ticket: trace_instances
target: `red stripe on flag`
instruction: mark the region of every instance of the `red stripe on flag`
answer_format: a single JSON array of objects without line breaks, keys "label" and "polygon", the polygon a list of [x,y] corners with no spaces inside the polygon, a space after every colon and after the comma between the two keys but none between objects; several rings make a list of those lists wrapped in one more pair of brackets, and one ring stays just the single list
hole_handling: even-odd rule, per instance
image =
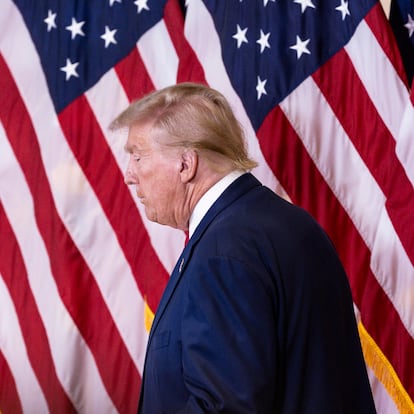
[{"label": "red stripe on flag", "polygon": [[392,364],[407,392],[414,397],[414,388],[412,382],[412,366],[414,366],[414,341],[402,324],[399,316],[389,299],[379,285],[370,268],[370,258],[371,254],[351,220],[317,169],[296,133],[282,111],[278,107],[268,115],[258,132],[258,138],[264,155],[274,173],[291,198],[293,202],[301,206],[311,213],[327,232],[334,243],[349,278],[354,300],[361,313],[361,317],[365,327]]},{"label": "red stripe on flag", "polygon": [[[391,220],[412,263],[414,264],[414,235],[412,231],[412,218],[414,210],[414,194],[412,186],[396,155],[396,143],[366,93],[365,89],[353,67],[352,63],[345,51],[341,50],[316,72],[313,76],[323,94],[331,106],[336,116],[386,197],[386,207]],[[363,108],[364,110],[349,111],[349,108]],[[366,140],[367,136],[375,137],[375,140]],[[347,100],[347,105],[342,104],[345,96]],[[341,83],[337,81],[338,77],[342,79]]]},{"label": "red stripe on flag", "polygon": [[206,84],[204,71],[195,54],[184,35],[184,18],[180,3],[176,0],[168,0],[164,9],[164,20],[171,39],[174,45],[177,54],[179,58],[179,65],[177,77],[177,83],[191,81]]},{"label": "red stripe on flag", "polygon": [[23,412],[19,396],[17,390],[15,380],[6,359],[0,350],[0,412],[3,414],[20,414]]},{"label": "red stripe on flag", "polygon": [[[136,279],[139,289],[153,311],[156,309],[168,279],[168,275],[151,245],[149,237],[136,206],[127,187],[124,183],[124,178],[117,164],[86,99],[83,95],[72,103],[59,114],[59,119],[68,142],[74,154],[92,186],[117,236],[122,249]],[[102,179],[102,171],[105,171],[105,179]],[[80,130],[78,125],[83,125]]]},{"label": "red stripe on flag", "polygon": [[21,252],[14,234],[1,203],[0,204],[0,237],[1,243],[0,266],[0,272],[13,300],[24,339],[29,359],[41,387],[44,392],[48,405],[51,412],[71,413],[76,411],[63,388],[57,376],[45,328],[29,284],[28,277]]},{"label": "red stripe on flag", "polygon": [[[0,91],[8,91],[4,94],[0,108],[0,117],[9,138],[10,142],[24,174],[34,200],[36,220],[50,258],[51,267],[61,298],[94,356],[103,382],[117,409],[121,412],[134,412],[135,402],[131,395],[138,395],[140,376],[122,340],[91,272],[67,231],[57,212],[45,170],[41,160],[40,150],[35,132],[29,116],[8,68],[2,57],[0,57]],[[109,348],[117,352],[108,352]],[[123,382],[117,379],[123,377]]]},{"label": "red stripe on flag", "polygon": [[408,83],[405,71],[392,28],[385,15],[381,3],[377,3],[366,16],[365,20],[379,43],[384,52],[393,65],[400,78],[401,78],[407,86]]},{"label": "red stripe on flag", "polygon": [[115,70],[126,94],[127,94],[129,101],[132,101],[139,98],[155,89],[151,79],[148,74],[146,68],[136,47],[129,54],[129,55],[123,59],[115,66]]}]

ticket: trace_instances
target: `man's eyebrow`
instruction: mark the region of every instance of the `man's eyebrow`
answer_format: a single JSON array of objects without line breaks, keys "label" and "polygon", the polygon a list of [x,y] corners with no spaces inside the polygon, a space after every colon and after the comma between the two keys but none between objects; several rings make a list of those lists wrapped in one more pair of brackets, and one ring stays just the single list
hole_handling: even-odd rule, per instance
[{"label": "man's eyebrow", "polygon": [[127,143],[126,145],[125,143],[124,150],[125,152],[129,153],[133,152],[133,151],[138,149],[135,144],[131,144],[133,145]]}]

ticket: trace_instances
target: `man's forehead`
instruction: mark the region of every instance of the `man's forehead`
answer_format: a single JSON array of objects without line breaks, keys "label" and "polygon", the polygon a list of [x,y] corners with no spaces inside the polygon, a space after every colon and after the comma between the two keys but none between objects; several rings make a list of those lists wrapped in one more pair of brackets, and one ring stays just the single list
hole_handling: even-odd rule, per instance
[{"label": "man's forehead", "polygon": [[131,126],[128,132],[127,141],[124,147],[127,152],[131,152],[135,150],[139,150],[150,145],[151,141],[150,136],[150,128],[145,126],[139,126],[135,125]]}]

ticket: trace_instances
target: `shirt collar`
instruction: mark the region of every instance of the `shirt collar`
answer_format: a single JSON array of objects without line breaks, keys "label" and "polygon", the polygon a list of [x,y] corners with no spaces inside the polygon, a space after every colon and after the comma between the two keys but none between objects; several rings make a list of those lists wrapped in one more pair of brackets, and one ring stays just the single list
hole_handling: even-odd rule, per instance
[{"label": "shirt collar", "polygon": [[225,176],[221,179],[208,190],[200,199],[197,203],[191,215],[189,222],[189,237],[191,237],[198,225],[201,221],[209,209],[225,190],[226,188],[238,178],[246,172],[237,170],[231,172]]}]

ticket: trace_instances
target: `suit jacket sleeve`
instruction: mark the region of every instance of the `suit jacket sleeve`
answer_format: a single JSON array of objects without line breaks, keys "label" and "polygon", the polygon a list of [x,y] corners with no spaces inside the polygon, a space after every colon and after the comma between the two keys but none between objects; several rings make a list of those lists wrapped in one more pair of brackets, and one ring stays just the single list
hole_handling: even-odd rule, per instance
[{"label": "suit jacket sleeve", "polygon": [[213,257],[196,268],[192,273],[182,321],[183,370],[184,380],[191,395],[185,411],[189,413],[220,412],[250,413],[257,412],[268,412],[268,408],[274,406],[277,360],[276,339],[274,335],[276,312],[270,286],[266,286],[265,280],[246,264],[234,258],[222,257]]}]

